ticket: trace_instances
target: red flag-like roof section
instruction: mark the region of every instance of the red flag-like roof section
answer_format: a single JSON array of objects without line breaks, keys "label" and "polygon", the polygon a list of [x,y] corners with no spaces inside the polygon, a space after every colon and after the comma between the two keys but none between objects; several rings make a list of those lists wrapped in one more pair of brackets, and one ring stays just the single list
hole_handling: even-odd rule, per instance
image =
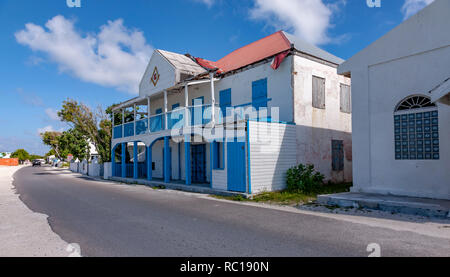
[{"label": "red flag-like roof section", "polygon": [[206,68],[211,69],[219,69],[219,73],[224,73],[241,68],[290,49],[291,47],[291,43],[281,31],[280,31],[245,46],[234,51],[216,62],[209,61],[201,58],[196,58],[197,63]]}]

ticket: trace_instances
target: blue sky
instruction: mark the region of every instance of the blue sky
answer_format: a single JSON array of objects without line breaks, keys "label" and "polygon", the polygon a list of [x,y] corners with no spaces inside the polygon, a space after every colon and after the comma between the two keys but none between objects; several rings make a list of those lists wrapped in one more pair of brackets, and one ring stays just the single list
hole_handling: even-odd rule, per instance
[{"label": "blue sky", "polygon": [[434,0],[381,0],[381,8],[369,8],[365,0],[169,0],[161,1],[139,0],[81,0],[81,8],[69,8],[64,0],[0,0],[0,81],[0,128],[0,151],[13,151],[20,147],[34,153],[43,154],[49,149],[40,142],[39,131],[52,130],[63,130],[68,127],[57,120],[56,113],[64,99],[71,98],[84,102],[93,108],[100,106],[104,107],[129,99],[137,94],[137,85],[154,48],[189,54],[216,61],[233,50],[281,29],[292,33],[346,60]]}]

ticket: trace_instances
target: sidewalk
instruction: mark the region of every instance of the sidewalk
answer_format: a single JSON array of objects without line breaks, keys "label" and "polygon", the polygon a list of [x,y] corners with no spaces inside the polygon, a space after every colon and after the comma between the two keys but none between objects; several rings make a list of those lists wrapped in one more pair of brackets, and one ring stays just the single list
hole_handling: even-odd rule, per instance
[{"label": "sidewalk", "polygon": [[13,178],[13,174],[22,167],[8,167],[0,166],[0,257],[67,257],[71,253],[66,251],[68,244],[52,231],[48,223],[46,215],[32,212],[20,199],[12,185]]},{"label": "sidewalk", "polygon": [[328,205],[344,207],[362,208],[366,208],[391,212],[441,218],[450,218],[450,200],[442,200],[421,198],[401,196],[383,195],[379,194],[359,193],[349,192],[347,193],[343,193],[318,196],[318,202],[323,205]]}]

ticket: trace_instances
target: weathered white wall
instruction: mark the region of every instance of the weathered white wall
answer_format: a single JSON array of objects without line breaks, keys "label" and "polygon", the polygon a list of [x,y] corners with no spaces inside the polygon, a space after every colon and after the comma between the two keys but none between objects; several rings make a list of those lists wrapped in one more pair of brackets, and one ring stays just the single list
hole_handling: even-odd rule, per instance
[{"label": "weathered white wall", "polygon": [[103,176],[104,179],[109,179],[112,175],[112,167],[111,162],[107,162],[102,165],[104,166],[103,173],[104,173]]},{"label": "weathered white wall", "polygon": [[79,163],[77,162],[71,162],[69,167],[72,172],[78,173],[78,171]]},{"label": "weathered white wall", "polygon": [[[176,79],[176,75],[175,68],[157,51],[155,51],[151,58],[140,84],[139,91],[139,96],[148,96],[166,89],[175,85]],[[156,65],[160,76],[160,78],[156,86],[150,81],[154,71]]]},{"label": "weathered white wall", "polygon": [[[362,187],[358,184],[355,189],[377,192],[387,192],[397,194],[443,198],[450,199],[450,106],[438,103],[440,147],[440,160],[395,160],[394,125],[393,113],[396,106],[403,99],[413,94],[422,94],[426,95],[429,90],[450,76],[450,46],[419,54],[369,67],[368,77],[369,81],[369,123],[364,128],[370,132],[370,143],[358,141],[360,147],[364,144],[369,147],[370,155],[369,165],[371,178],[369,186]],[[361,113],[365,111],[357,111]]]},{"label": "weathered white wall", "polygon": [[103,164],[93,163],[91,163],[87,166],[89,166],[88,173],[88,175],[94,177],[98,177],[103,176],[104,172],[103,173],[103,168],[104,168]]},{"label": "weathered white wall", "polygon": [[[292,84],[294,88],[294,103],[297,145],[297,163],[310,164],[314,164],[316,169],[325,175],[326,179],[335,182],[352,181],[352,145],[351,134],[352,130],[351,119],[351,114],[340,111],[340,84],[351,85],[351,80],[343,76],[337,75],[337,69],[299,56],[294,56],[293,77]],[[325,109],[320,109],[312,107],[312,76],[320,77],[325,79]],[[343,140],[344,144],[344,171],[332,171],[332,140]]]},{"label": "weathered white wall", "polygon": [[395,160],[394,149],[394,121],[393,116],[396,105],[404,98],[414,94],[428,95],[429,91],[450,76],[450,42],[448,13],[450,9],[450,1],[438,0],[396,28],[342,65],[339,69],[340,73],[351,72],[353,87],[353,123],[354,191],[450,199],[450,107],[438,103],[439,118],[440,160]]},{"label": "weathered white wall", "polygon": [[258,193],[264,191],[283,190],[286,186],[286,173],[288,169],[295,165],[297,161],[296,130],[296,126],[285,124],[249,121],[250,155],[251,193]]}]

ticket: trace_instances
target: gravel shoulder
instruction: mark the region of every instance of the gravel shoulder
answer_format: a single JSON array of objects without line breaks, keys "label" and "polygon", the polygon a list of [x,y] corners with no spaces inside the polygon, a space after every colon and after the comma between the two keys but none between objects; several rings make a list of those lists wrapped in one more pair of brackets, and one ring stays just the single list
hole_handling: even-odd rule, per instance
[{"label": "gravel shoulder", "polygon": [[14,167],[6,167],[0,166],[0,257],[66,257],[71,253],[66,251],[68,244],[52,231],[47,220],[47,215],[33,212],[21,201],[13,186],[13,174],[24,166]]}]

